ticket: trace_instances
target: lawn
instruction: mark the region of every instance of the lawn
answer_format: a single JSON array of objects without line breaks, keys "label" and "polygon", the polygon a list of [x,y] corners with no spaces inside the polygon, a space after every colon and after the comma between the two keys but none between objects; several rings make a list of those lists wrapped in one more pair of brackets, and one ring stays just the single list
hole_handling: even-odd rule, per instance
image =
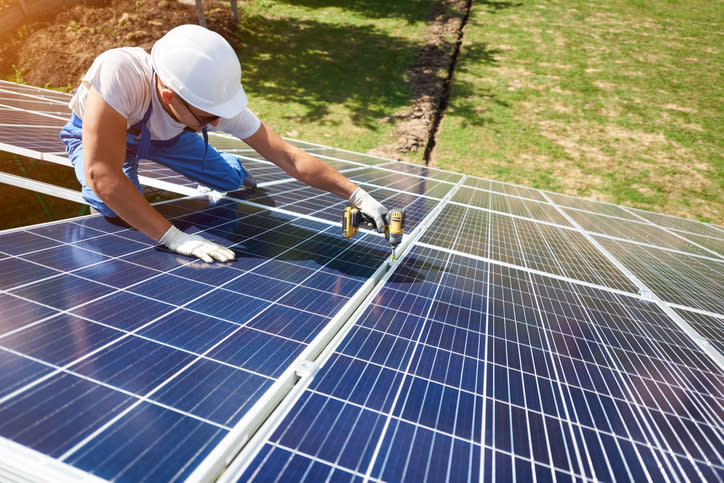
[{"label": "lawn", "polygon": [[526,0],[518,2],[474,1],[452,87],[452,94],[433,155],[434,166],[466,173],[724,225],[724,160],[722,59],[724,4],[706,0],[674,1],[612,0],[596,2],[573,0]]},{"label": "lawn", "polygon": [[243,15],[240,34],[244,47],[239,53],[242,66],[242,82],[250,100],[250,108],[282,135],[363,152],[388,142],[394,116],[409,105],[410,91],[405,75],[424,39],[430,8],[429,2],[422,0],[395,1],[371,0],[352,2],[251,0],[242,4]]}]

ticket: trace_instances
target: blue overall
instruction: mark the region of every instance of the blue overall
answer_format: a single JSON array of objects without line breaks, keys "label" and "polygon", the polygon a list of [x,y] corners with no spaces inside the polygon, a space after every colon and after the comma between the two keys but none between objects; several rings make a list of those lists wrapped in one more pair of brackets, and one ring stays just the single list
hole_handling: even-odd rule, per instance
[{"label": "blue overall", "polygon": [[[151,104],[141,120],[129,129],[126,138],[126,156],[122,166],[123,173],[130,179],[139,191],[144,192],[138,181],[138,163],[140,158],[150,159],[178,172],[190,179],[215,190],[223,192],[235,190],[241,187],[246,174],[238,158],[228,153],[220,152],[208,145],[205,129],[202,137],[191,131],[185,131],[173,138],[165,141],[151,140],[150,132],[146,125],[151,113]],[[66,151],[75,170],[76,177],[82,186],[82,195],[89,205],[104,216],[118,217],[88,186],[85,181],[81,135],[82,131],[82,120],[73,115],[60,132],[60,137],[66,147]]]}]

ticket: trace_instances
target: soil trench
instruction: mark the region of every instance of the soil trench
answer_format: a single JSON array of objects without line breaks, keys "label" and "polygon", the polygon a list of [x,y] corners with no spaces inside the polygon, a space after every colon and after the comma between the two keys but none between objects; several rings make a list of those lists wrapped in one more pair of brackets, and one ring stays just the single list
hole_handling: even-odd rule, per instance
[{"label": "soil trench", "polygon": [[411,106],[408,110],[395,116],[396,126],[391,136],[396,139],[390,143],[370,150],[370,154],[400,160],[405,159],[405,155],[424,149],[423,159],[426,165],[430,165],[436,141],[436,135],[448,103],[452,81],[463,38],[464,28],[472,8],[473,0],[443,0],[434,2],[426,38],[426,45],[417,53],[417,60],[406,73],[413,94]]},{"label": "soil trench", "polygon": [[423,160],[427,166],[433,164],[434,149],[436,145],[439,128],[448,106],[453,80],[463,41],[465,27],[469,18],[470,13],[472,6],[472,0],[468,0],[465,9],[464,15],[460,26],[458,30],[458,36],[454,51],[449,63],[448,73],[438,107],[435,111],[435,115],[432,123],[429,129],[428,140],[423,156]]}]

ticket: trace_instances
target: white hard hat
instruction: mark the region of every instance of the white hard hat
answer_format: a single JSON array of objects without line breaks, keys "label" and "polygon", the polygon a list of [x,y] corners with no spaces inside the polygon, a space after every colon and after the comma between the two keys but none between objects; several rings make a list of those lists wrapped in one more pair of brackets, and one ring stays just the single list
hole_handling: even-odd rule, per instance
[{"label": "white hard hat", "polygon": [[247,97],[241,85],[241,68],[237,55],[227,41],[219,34],[197,25],[183,25],[172,29],[154,44],[151,53],[153,67],[163,83],[194,107],[223,118],[231,118],[243,110],[247,104]]}]

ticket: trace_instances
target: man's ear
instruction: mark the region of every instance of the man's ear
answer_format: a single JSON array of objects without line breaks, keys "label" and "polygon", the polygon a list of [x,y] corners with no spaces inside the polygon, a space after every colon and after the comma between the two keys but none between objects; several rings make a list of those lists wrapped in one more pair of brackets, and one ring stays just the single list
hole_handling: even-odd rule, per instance
[{"label": "man's ear", "polygon": [[160,96],[161,101],[165,103],[170,105],[173,99],[174,94],[172,90],[168,88],[159,82],[158,88]]},{"label": "man's ear", "polygon": [[174,95],[172,91],[170,89],[162,88],[161,91],[161,98],[163,102],[167,104],[171,104]]}]

